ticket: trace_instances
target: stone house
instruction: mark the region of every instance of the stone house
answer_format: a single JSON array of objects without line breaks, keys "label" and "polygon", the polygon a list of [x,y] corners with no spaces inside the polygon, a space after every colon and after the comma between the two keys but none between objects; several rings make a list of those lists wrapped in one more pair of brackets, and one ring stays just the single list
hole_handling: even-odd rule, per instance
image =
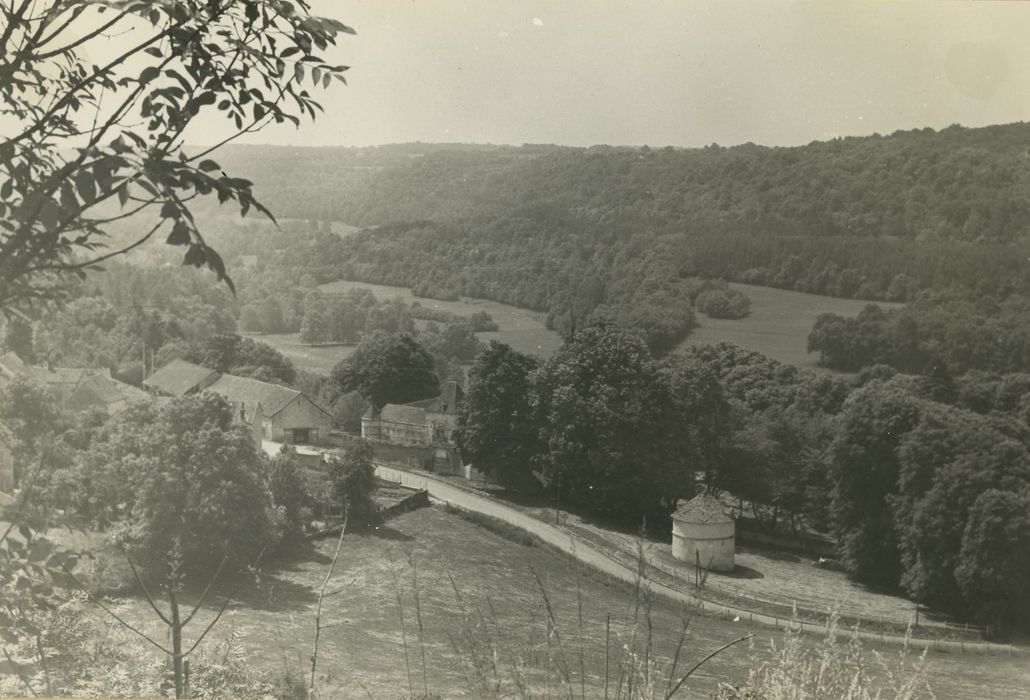
[{"label": "stone house", "polygon": [[462,474],[462,464],[452,435],[457,428],[459,408],[465,392],[457,382],[450,381],[441,396],[405,404],[387,404],[377,411],[373,408],[368,409],[361,420],[361,436],[373,442],[409,448],[418,448],[418,457],[436,472]]}]

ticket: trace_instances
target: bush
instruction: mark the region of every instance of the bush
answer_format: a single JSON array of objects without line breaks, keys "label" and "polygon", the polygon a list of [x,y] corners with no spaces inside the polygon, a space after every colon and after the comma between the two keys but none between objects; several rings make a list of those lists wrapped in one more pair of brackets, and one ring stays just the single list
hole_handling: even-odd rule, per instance
[{"label": "bush", "polygon": [[333,487],[334,498],[346,511],[348,531],[378,525],[382,520],[378,507],[372,498],[378,485],[372,463],[373,449],[371,443],[359,438],[350,442],[345,448],[342,456],[334,456],[329,463],[329,474]]},{"label": "bush", "polygon": [[722,289],[713,289],[700,293],[695,302],[696,308],[711,318],[724,319],[738,319],[746,317],[750,312],[750,298],[742,292],[728,288]]}]

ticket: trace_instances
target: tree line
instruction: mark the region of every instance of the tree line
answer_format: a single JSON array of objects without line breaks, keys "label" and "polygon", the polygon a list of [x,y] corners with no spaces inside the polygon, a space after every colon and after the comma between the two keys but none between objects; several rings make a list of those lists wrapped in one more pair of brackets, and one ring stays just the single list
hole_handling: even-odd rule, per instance
[{"label": "tree line", "polygon": [[957,376],[973,369],[996,373],[1024,372],[1030,369],[1030,304],[1025,297],[1017,296],[1001,300],[988,296],[969,299],[960,294],[922,294],[919,299],[901,309],[885,310],[876,305],[868,305],[853,318],[830,313],[818,317],[808,337],[808,351],[819,352],[820,363],[829,368],[852,371],[875,365],[888,365],[903,372],[921,374],[934,364]]}]

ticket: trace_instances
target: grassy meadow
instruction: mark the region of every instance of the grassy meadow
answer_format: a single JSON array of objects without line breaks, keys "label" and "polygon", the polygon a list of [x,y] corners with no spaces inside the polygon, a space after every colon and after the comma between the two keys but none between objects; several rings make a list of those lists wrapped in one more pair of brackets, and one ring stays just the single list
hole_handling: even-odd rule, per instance
[{"label": "grassy meadow", "polygon": [[[442,697],[480,697],[490,694],[475,678],[501,679],[502,689],[517,695],[519,681],[536,690],[535,696],[567,696],[561,668],[568,668],[574,696],[603,697],[607,620],[611,621],[609,678],[613,697],[625,645],[633,646],[634,592],[582,572],[544,549],[517,544],[437,507],[402,514],[372,534],[347,535],[323,607],[318,669],[320,697],[402,698],[427,688]],[[285,667],[300,675],[309,668],[317,594],[336,544],[332,538],[315,542],[310,549],[275,565],[244,587],[207,644],[217,645],[231,634],[256,672],[275,676]],[[723,644],[754,631],[752,649],[745,642],[706,663],[677,697],[702,697],[720,682],[740,683],[770,655],[770,643],[782,641],[782,632],[711,618],[694,618],[678,664],[681,671]],[[937,697],[1026,697],[1025,657],[930,654],[930,676]],[[648,614],[638,609],[638,636],[651,625],[652,658],[666,673],[681,630],[681,609],[655,598]],[[154,632],[159,630],[144,599],[125,598],[118,611]],[[898,647],[881,648],[887,664],[897,663]],[[201,614],[209,619],[219,601],[212,601]],[[556,624],[548,627],[548,602]],[[665,675],[659,675],[658,686],[665,688]],[[417,575],[418,604],[413,595]]]},{"label": "grassy meadow", "polygon": [[[751,314],[741,320],[712,319],[701,313],[697,314],[698,325],[680,345],[680,349],[698,344],[728,342],[758,351],[781,362],[816,370],[818,355],[807,353],[807,337],[816,319],[820,314],[829,312],[847,316],[856,315],[865,305],[875,302],[828,297],[768,287],[731,283],[731,287],[747,294],[751,300]],[[898,308],[901,304],[875,301],[883,308]]]},{"label": "grassy meadow", "polygon": [[[728,342],[756,350],[776,360],[808,369],[817,369],[817,355],[807,353],[807,337],[817,317],[827,312],[850,316],[858,313],[869,301],[835,298],[761,286],[731,283],[730,286],[747,294],[751,299],[751,314],[739,320],[709,318],[701,313],[697,314],[698,325],[680,345],[680,350],[696,344]],[[339,293],[355,287],[370,289],[379,299],[400,298],[408,302],[418,301],[424,306],[466,316],[478,311],[488,311],[499,326],[499,331],[476,333],[482,341],[496,340],[509,345],[518,351],[547,358],[561,346],[560,336],[545,327],[545,314],[486,300],[466,298],[458,301],[443,301],[415,297],[408,288],[342,280],[320,286],[327,293]],[[288,357],[299,368],[325,374],[354,350],[353,346],[311,346],[300,343],[298,334],[266,334],[253,337],[271,345]],[[885,308],[897,308],[902,304],[874,302]]]},{"label": "grassy meadow", "polygon": [[561,340],[557,333],[546,328],[546,314],[487,300],[465,298],[458,301],[445,301],[416,297],[409,288],[340,280],[319,287],[325,293],[341,293],[352,288],[363,288],[371,290],[378,299],[400,298],[409,303],[417,301],[424,307],[441,310],[462,316],[468,316],[479,311],[487,311],[499,327],[499,331],[477,333],[481,341],[496,340],[509,345],[516,350],[525,353],[548,357],[560,347]]},{"label": "grassy meadow", "polygon": [[336,364],[350,356],[357,346],[349,345],[333,345],[313,346],[302,343],[299,338],[299,334],[255,334],[245,333],[250,337],[270,345],[292,361],[296,368],[320,374],[328,374]]}]

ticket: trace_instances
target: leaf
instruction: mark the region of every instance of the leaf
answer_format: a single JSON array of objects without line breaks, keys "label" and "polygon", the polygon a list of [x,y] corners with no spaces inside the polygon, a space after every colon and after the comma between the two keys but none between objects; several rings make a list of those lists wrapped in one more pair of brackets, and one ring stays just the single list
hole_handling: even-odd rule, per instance
[{"label": "leaf", "polygon": [[207,259],[202,245],[196,244],[192,244],[185,255],[183,261],[183,265],[187,265],[196,267],[200,267],[205,264]]},{"label": "leaf", "polygon": [[160,214],[162,218],[178,218],[180,212],[176,205],[170,201],[166,201],[162,206]]},{"label": "leaf", "polygon": [[163,55],[160,49],[156,47],[148,47],[144,52],[155,57],[161,58]]},{"label": "leaf", "polygon": [[225,266],[219,254],[214,250],[206,247],[205,252],[207,260],[207,266],[218,274],[219,278],[223,278],[225,275]]},{"label": "leaf", "polygon": [[60,191],[60,199],[61,207],[67,212],[73,212],[77,206],[77,201],[74,192],[74,188],[70,182],[64,181],[61,186]]},{"label": "leaf", "polygon": [[111,164],[103,160],[94,163],[94,172],[97,183],[102,193],[106,193],[110,192],[112,184],[112,175]]},{"label": "leaf", "polygon": [[30,549],[28,557],[28,562],[37,562],[42,561],[48,558],[52,550],[52,544],[48,541],[44,539],[36,539],[33,543]]},{"label": "leaf", "polygon": [[138,80],[142,85],[150,82],[159,76],[161,70],[155,66],[149,66],[141,72]]},{"label": "leaf", "polygon": [[186,223],[181,220],[177,220],[174,225],[169,235],[166,240],[166,243],[172,245],[188,245],[191,241],[190,232]]},{"label": "leaf", "polygon": [[199,163],[198,168],[203,172],[209,172],[219,170],[220,168],[219,164],[213,160],[209,159],[205,159]]},{"label": "leaf", "polygon": [[127,182],[118,189],[117,194],[120,205],[123,207],[125,206],[129,199],[128,183]]},{"label": "leaf", "polygon": [[95,199],[96,193],[95,185],[92,173],[84,169],[80,169],[76,175],[76,187],[81,200],[86,204],[91,203]]}]

